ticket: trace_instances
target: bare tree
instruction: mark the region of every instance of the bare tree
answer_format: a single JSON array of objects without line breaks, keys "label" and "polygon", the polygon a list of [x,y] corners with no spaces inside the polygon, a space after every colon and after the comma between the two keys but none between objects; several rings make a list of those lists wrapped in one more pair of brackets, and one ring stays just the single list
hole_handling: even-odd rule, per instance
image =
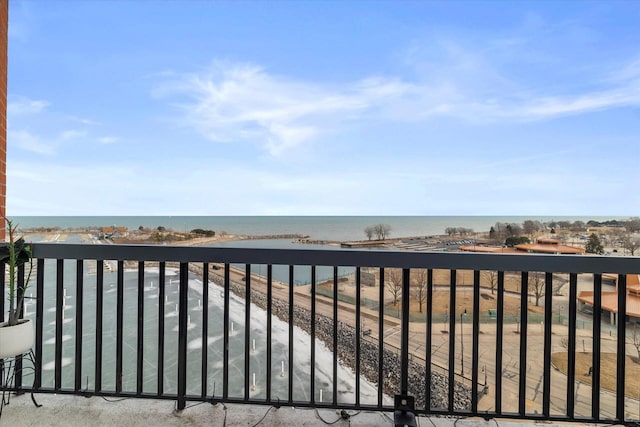
[{"label": "bare tree", "polygon": [[402,292],[402,287],[403,275],[401,269],[390,269],[388,272],[388,278],[385,282],[385,285],[388,291],[392,294],[393,298],[393,305],[396,306],[399,298]]},{"label": "bare tree", "polygon": [[419,304],[419,312],[422,313],[423,311],[422,309],[427,297],[426,293],[427,281],[427,269],[416,269],[412,271],[414,273],[412,279],[415,297]]},{"label": "bare tree", "polygon": [[638,354],[638,358],[637,363],[640,363],[640,333],[638,333],[638,327],[636,326],[635,325],[632,338],[634,347],[635,347]]},{"label": "bare tree", "polygon": [[494,292],[496,288],[498,280],[498,272],[496,271],[486,271],[482,273],[484,277],[490,286],[491,294],[494,294]]},{"label": "bare tree", "polygon": [[630,252],[631,256],[634,256],[636,249],[637,251],[640,247],[640,238],[636,237],[632,237],[631,235],[628,235],[624,237],[623,243],[624,249],[628,250]]},{"label": "bare tree", "polygon": [[540,227],[539,228],[539,223],[534,222],[536,221],[529,220],[525,220],[523,223],[523,231],[531,237],[532,237],[535,232],[539,231]]},{"label": "bare tree", "polygon": [[545,295],[545,277],[544,273],[538,272],[532,272],[529,276],[528,290],[534,293],[535,301],[535,305],[539,307],[539,302],[541,298]]},{"label": "bare tree", "polygon": [[373,226],[367,226],[366,228],[365,226],[364,232],[368,239],[369,240],[371,240],[375,232]]},{"label": "bare tree", "polygon": [[387,224],[378,224],[374,226],[374,232],[376,235],[378,240],[383,240],[387,238],[390,233],[391,229],[391,226]]}]

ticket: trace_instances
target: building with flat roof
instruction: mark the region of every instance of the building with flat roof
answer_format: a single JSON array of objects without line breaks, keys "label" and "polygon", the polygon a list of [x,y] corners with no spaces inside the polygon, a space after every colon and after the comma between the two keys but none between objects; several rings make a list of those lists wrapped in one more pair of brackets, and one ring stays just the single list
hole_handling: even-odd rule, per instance
[{"label": "building with flat roof", "polygon": [[560,244],[559,240],[547,238],[539,238],[535,244],[517,244],[514,248],[486,246],[482,245],[464,245],[459,247],[460,250],[473,252],[496,253],[532,253],[555,254],[581,254],[585,253],[585,249],[583,248]]},{"label": "building with flat roof", "polygon": [[[626,292],[626,316],[633,319],[640,319],[640,274],[626,274],[627,287]],[[618,318],[618,287],[617,276],[615,282],[616,286],[616,290],[606,290],[601,292],[601,307],[603,311],[609,313],[610,321],[613,325],[617,324]],[[594,304],[594,291],[581,291],[578,296],[579,307],[582,312],[587,307],[593,308]],[[612,275],[606,275],[610,278]]]}]

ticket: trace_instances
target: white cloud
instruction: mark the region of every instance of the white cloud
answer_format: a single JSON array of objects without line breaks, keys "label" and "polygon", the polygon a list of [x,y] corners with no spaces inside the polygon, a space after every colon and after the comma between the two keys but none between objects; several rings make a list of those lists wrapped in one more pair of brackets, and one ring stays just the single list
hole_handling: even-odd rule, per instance
[{"label": "white cloud", "polygon": [[116,142],[119,141],[119,138],[111,136],[104,136],[104,137],[97,138],[99,142],[105,144],[111,144]]},{"label": "white cloud", "polygon": [[73,130],[68,130],[61,132],[58,138],[59,140],[64,141],[80,138],[87,136],[87,132],[83,130],[79,130],[71,129]]},{"label": "white cloud", "polygon": [[592,87],[599,83],[599,88],[577,93],[558,93],[544,87],[528,88],[525,83],[516,83],[499,72],[481,52],[471,54],[460,47],[449,43],[445,47],[448,57],[435,71],[423,64],[430,71],[421,73],[412,81],[398,77],[365,77],[356,81],[340,84],[327,84],[315,81],[301,81],[271,74],[258,66],[218,62],[206,73],[183,75],[155,86],[153,93],[157,97],[168,98],[183,110],[185,123],[193,127],[209,140],[219,142],[251,142],[261,146],[272,156],[281,156],[286,152],[338,129],[347,122],[356,122],[363,126],[372,120],[421,121],[447,116],[473,123],[493,123],[497,121],[529,121],[554,119],[562,116],[588,113],[613,108],[640,105],[640,78],[636,72],[637,61],[629,64],[615,79],[595,78]]},{"label": "white cloud", "polygon": [[7,110],[9,115],[16,115],[35,114],[41,112],[51,104],[47,101],[43,100],[35,100],[22,96],[9,96],[8,102],[8,106]]},{"label": "white cloud", "polygon": [[55,150],[51,144],[43,141],[38,137],[25,130],[21,130],[17,131],[9,130],[7,135],[8,145],[14,145],[24,150],[30,151],[38,154],[47,155],[53,154]]},{"label": "white cloud", "polygon": [[154,94],[161,97],[172,96],[187,96],[187,101],[180,104],[186,112],[187,122],[209,139],[216,142],[249,141],[263,145],[274,157],[313,138],[327,128],[334,126],[347,118],[352,118],[381,103],[381,100],[398,96],[407,91],[409,86],[399,81],[380,78],[369,78],[341,88],[309,82],[300,82],[268,74],[257,66],[216,63],[211,72],[201,75],[187,75],[181,80],[164,83],[155,88]]}]

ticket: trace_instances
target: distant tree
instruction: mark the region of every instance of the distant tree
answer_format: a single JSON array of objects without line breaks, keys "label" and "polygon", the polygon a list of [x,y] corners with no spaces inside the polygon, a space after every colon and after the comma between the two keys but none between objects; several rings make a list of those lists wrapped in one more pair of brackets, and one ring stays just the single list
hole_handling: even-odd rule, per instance
[{"label": "distant tree", "polygon": [[455,227],[448,227],[445,229],[445,233],[450,237],[455,234],[456,234],[457,230]]},{"label": "distant tree", "polygon": [[365,226],[364,232],[368,239],[369,240],[371,240],[374,234],[374,227],[372,226],[367,226],[366,228]]},{"label": "distant tree", "polygon": [[427,269],[417,269],[412,271],[413,272],[412,279],[415,297],[419,304],[419,312],[422,313],[423,304],[426,302],[427,273]]},{"label": "distant tree", "polygon": [[483,275],[489,285],[491,292],[493,295],[496,288],[498,280],[498,272],[496,271],[485,271],[484,270]]},{"label": "distant tree", "polygon": [[508,237],[505,241],[505,245],[509,247],[513,247],[520,244],[530,243],[530,239],[528,237],[524,236],[518,236],[516,237]]},{"label": "distant tree", "polygon": [[635,256],[635,251],[639,249],[640,247],[640,238],[628,235],[624,237],[623,243],[624,249],[628,250],[630,252],[631,256]]},{"label": "distant tree", "polygon": [[158,232],[162,232],[166,231],[166,228],[163,226],[158,226],[157,229]]},{"label": "distant tree", "polygon": [[638,217],[631,217],[625,224],[625,228],[626,228],[628,232],[632,233],[639,232],[640,230],[640,218]]},{"label": "distant tree", "polygon": [[402,285],[403,275],[401,269],[390,269],[388,272],[388,278],[386,281],[385,285],[388,291],[392,294],[393,298],[393,305],[396,306],[399,298],[402,292]]},{"label": "distant tree", "polygon": [[391,226],[387,224],[378,224],[374,226],[374,232],[376,235],[378,240],[382,240],[386,239],[389,235],[391,230]]},{"label": "distant tree", "polygon": [[582,231],[586,229],[585,223],[582,221],[576,220],[578,221],[574,221],[571,227],[572,230],[575,231]]},{"label": "distant tree", "polygon": [[141,224],[138,228],[139,231],[143,231],[144,229],[144,228]]},{"label": "distant tree", "polygon": [[507,237],[520,235],[523,231],[521,226],[519,224],[511,223],[505,226]]},{"label": "distant tree", "polygon": [[600,254],[600,255],[604,253],[604,249],[598,237],[595,233],[592,233],[588,238],[585,247],[585,251],[588,253]]},{"label": "distant tree", "polygon": [[555,228],[551,228],[550,233],[552,234],[556,234]]},{"label": "distant tree", "polygon": [[543,273],[537,272],[533,272],[529,274],[528,290],[534,294],[535,300],[535,305],[539,307],[539,301],[545,294],[545,277]]},{"label": "distant tree", "polygon": [[212,230],[208,230],[197,228],[199,229],[195,229],[191,230],[191,233],[194,234],[201,236],[208,237],[214,237],[216,233]]},{"label": "distant tree", "polygon": [[638,360],[637,358],[636,363],[640,363],[640,333],[638,333],[638,329],[637,324],[634,328],[633,334],[632,341],[633,344],[636,349],[638,356]]},{"label": "distant tree", "polygon": [[489,239],[492,240],[497,240],[497,233],[494,226],[493,225],[490,229],[489,234]]},{"label": "distant tree", "polygon": [[568,229],[572,226],[571,222],[567,221],[558,221],[557,226],[557,228]]},{"label": "distant tree", "polygon": [[536,221],[529,220],[525,220],[523,223],[523,228],[524,232],[530,236],[531,236],[540,229],[539,223],[534,222]]}]

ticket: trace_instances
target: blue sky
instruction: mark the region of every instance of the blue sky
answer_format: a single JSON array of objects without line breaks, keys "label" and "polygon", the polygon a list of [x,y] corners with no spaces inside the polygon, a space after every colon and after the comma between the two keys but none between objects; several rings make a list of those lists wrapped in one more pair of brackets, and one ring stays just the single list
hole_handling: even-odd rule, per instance
[{"label": "blue sky", "polygon": [[8,117],[8,214],[14,215],[633,215],[640,211],[640,5],[633,1],[508,2],[356,1],[10,1]]}]

